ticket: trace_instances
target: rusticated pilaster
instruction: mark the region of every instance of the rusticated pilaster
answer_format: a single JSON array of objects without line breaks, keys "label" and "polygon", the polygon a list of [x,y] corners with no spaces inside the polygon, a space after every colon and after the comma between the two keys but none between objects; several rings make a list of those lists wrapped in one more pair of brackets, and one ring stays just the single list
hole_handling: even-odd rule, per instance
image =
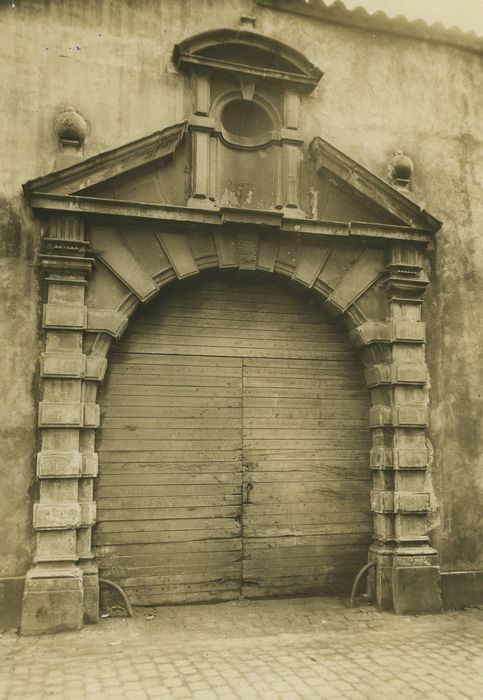
[{"label": "rusticated pilaster", "polygon": [[43,312],[43,325],[45,332],[45,350],[41,356],[42,396],[38,413],[41,447],[37,460],[37,475],[40,481],[40,499],[34,506],[33,522],[37,537],[37,548],[34,567],[27,574],[22,619],[22,633],[27,634],[81,628],[84,617],[84,597],[85,579],[94,572],[91,562],[90,547],[85,546],[95,513],[92,497],[92,481],[98,469],[93,450],[86,449],[83,431],[87,428],[97,428],[100,414],[94,397],[87,392],[84,383],[88,373],[99,370],[83,353],[83,335],[87,325],[87,310],[85,304],[85,289],[93,261],[86,256],[87,247],[82,220],[74,216],[51,216],[48,222],[48,236],[44,238],[41,265],[47,285],[47,296]]},{"label": "rusticated pilaster", "polygon": [[430,507],[429,494],[426,489],[426,473],[428,464],[425,431],[429,419],[428,372],[424,355],[425,328],[421,318],[422,298],[428,282],[424,269],[422,254],[418,249],[396,244],[389,252],[385,285],[388,307],[388,320],[384,323],[367,322],[352,332],[353,342],[365,348],[363,352],[366,379],[371,392],[370,426],[373,434],[373,446],[371,452],[371,468],[373,472],[373,489],[371,495],[371,506],[374,516],[374,542],[370,555],[377,560],[375,590],[378,604],[384,608],[395,608],[397,612],[437,611],[441,609],[437,555],[429,544],[427,515]]}]

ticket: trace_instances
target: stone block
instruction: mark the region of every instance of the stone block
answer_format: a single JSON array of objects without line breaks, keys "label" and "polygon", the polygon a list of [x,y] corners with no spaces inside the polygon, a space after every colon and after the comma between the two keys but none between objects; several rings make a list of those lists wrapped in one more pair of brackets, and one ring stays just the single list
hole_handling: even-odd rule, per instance
[{"label": "stone block", "polygon": [[350,339],[356,347],[360,347],[374,343],[394,343],[398,342],[409,343],[421,343],[425,342],[425,323],[418,321],[393,321],[389,322],[377,321],[367,321],[350,332]]},{"label": "stone block", "polygon": [[66,573],[51,571],[48,576],[46,571],[39,575],[30,571],[27,575],[22,606],[21,632],[23,636],[28,636],[66,631],[78,630],[82,628],[84,611],[83,606],[83,593],[82,576],[80,571]]},{"label": "stone block", "polygon": [[419,566],[417,567],[395,567],[392,574],[394,608],[397,614],[418,614],[441,613],[442,607],[439,566]]},{"label": "stone block", "polygon": [[389,492],[373,490],[370,494],[371,511],[377,513],[390,513],[394,512],[394,492]]},{"label": "stone block", "polygon": [[427,366],[425,364],[413,363],[396,363],[394,366],[395,378],[394,383],[404,383],[425,385],[428,378]]},{"label": "stone block", "polygon": [[104,377],[106,371],[107,365],[107,359],[95,355],[91,355],[86,357],[86,366],[85,375],[86,379],[98,381],[102,381]]},{"label": "stone block", "polygon": [[377,342],[390,342],[391,338],[390,331],[390,326],[387,322],[373,321],[367,321],[362,324],[350,332],[349,336],[351,341],[357,348]]},{"label": "stone block", "polygon": [[391,337],[392,342],[416,342],[421,343],[425,342],[426,335],[425,330],[425,323],[418,321],[400,321],[402,320],[392,322]]},{"label": "stone block", "polygon": [[41,504],[35,502],[33,510],[33,515],[34,527],[39,530],[74,529],[80,526],[81,520],[81,514],[80,505],[76,503]]},{"label": "stone block", "polygon": [[[234,268],[238,266],[237,249],[235,235],[227,230],[222,232],[214,232],[214,239],[220,268]],[[273,268],[273,260],[272,262],[272,270]]]},{"label": "stone block", "polygon": [[[268,237],[264,238],[262,237],[259,244],[257,267],[258,268],[266,271],[273,272],[278,250],[278,240],[272,237]],[[215,240],[222,240],[223,234],[217,233],[215,236]],[[220,267],[222,266],[220,259]],[[220,256],[219,250],[218,255]]]},{"label": "stone block", "polygon": [[22,602],[22,598],[25,584],[25,577],[20,577],[0,578],[0,632],[9,629],[20,626]]},{"label": "stone block", "polygon": [[326,305],[332,308],[334,312],[342,313],[364,293],[379,277],[384,269],[385,255],[384,250],[365,249],[361,253],[357,260],[348,270],[326,301]]},{"label": "stone block", "polygon": [[312,287],[320,272],[330,253],[330,248],[318,246],[310,246],[306,245],[302,250],[300,254],[297,258],[297,262],[296,269],[293,275],[294,280],[308,287]]},{"label": "stone block", "polygon": [[427,369],[426,365],[417,363],[393,363],[391,364],[377,364],[371,367],[367,368],[364,372],[368,386],[377,386],[383,384],[413,384],[422,385],[426,384],[427,378]]},{"label": "stone block", "polygon": [[98,428],[100,424],[100,408],[98,404],[94,403],[86,403],[84,406],[84,410],[83,427],[90,428]]},{"label": "stone block", "polygon": [[394,425],[394,426],[423,427],[427,426],[429,419],[429,409],[427,406],[418,404],[409,404],[407,405],[399,405],[389,406],[381,405],[371,407],[369,413],[369,423],[371,427],[387,426]]},{"label": "stone block", "polygon": [[405,426],[419,426],[423,427],[428,425],[429,421],[429,410],[428,406],[415,404],[406,406],[400,405],[394,407],[394,421],[396,425]]},{"label": "stone block", "polygon": [[146,301],[158,292],[158,287],[147,271],[143,268],[124,241],[120,238],[116,231],[107,227],[94,227],[91,232],[91,245],[96,254],[109,269],[142,301]]},{"label": "stone block", "polygon": [[429,493],[424,493],[389,491],[379,491],[375,490],[371,492],[371,508],[373,512],[384,513],[420,513],[429,511]]},{"label": "stone block", "polygon": [[42,376],[47,377],[74,378],[82,378],[85,373],[85,367],[86,363],[85,356],[81,354],[43,353],[41,359],[41,372]]},{"label": "stone block", "polygon": [[92,501],[87,502],[81,502],[80,505],[81,514],[80,517],[80,527],[88,527],[92,525],[96,522],[96,503]]},{"label": "stone block", "polygon": [[98,571],[95,566],[88,566],[83,569],[83,602],[84,624],[96,624],[99,620],[99,580]]},{"label": "stone block", "polygon": [[128,323],[128,317],[117,311],[109,309],[88,309],[87,314],[87,330],[91,332],[104,332],[116,338],[120,337],[124,331]]},{"label": "stone block", "polygon": [[427,467],[428,461],[428,453],[427,449],[417,449],[406,448],[395,450],[395,469],[422,469]]},{"label": "stone block", "polygon": [[39,403],[39,427],[81,427],[83,420],[83,404],[79,403],[49,402],[44,401]]},{"label": "stone block", "polygon": [[158,239],[161,245],[176,273],[179,279],[181,279],[199,273],[198,267],[190,249],[188,241],[183,234],[173,233],[156,233]]},{"label": "stone block", "polygon": [[393,411],[392,406],[375,406],[370,408],[369,413],[369,424],[371,428],[380,426],[389,425],[393,425]]},{"label": "stone block", "polygon": [[43,324],[43,328],[56,328],[70,330],[76,329],[79,330],[85,329],[87,324],[87,310],[85,306],[69,306],[62,304],[57,304],[49,303],[44,305]]},{"label": "stone block", "polygon": [[398,448],[396,449],[384,447],[372,447],[370,453],[370,467],[375,470],[380,469],[409,470],[426,470],[428,463],[428,452],[426,448]]},{"label": "stone block", "polygon": [[37,455],[37,474],[39,478],[75,478],[80,476],[82,472],[82,454],[78,452],[61,451],[57,452],[43,451]]},{"label": "stone block", "polygon": [[379,609],[384,610],[391,610],[393,607],[392,570],[391,561],[391,556],[387,557],[382,555],[375,554],[371,555],[371,559],[376,558],[377,564],[373,574],[374,578],[373,579],[376,597],[376,604]]},{"label": "stone block", "polygon": [[382,384],[391,384],[391,365],[387,364],[377,364],[364,370],[364,373],[367,385],[370,387],[375,386]]},{"label": "stone block", "polygon": [[[395,528],[395,537],[398,543],[405,545],[414,546],[418,544],[427,544],[429,540],[427,529],[427,508],[426,511],[406,512],[399,511],[395,516],[394,526]],[[429,494],[428,501],[429,503]]]},{"label": "stone block", "polygon": [[394,512],[399,513],[420,513],[429,511],[430,506],[429,493],[396,492],[394,495]]},{"label": "stone block", "polygon": [[98,457],[97,453],[84,453],[82,456],[82,477],[96,477],[98,473]]},{"label": "stone block", "polygon": [[54,562],[78,562],[77,543],[77,534],[79,531],[75,528],[67,529],[41,529],[37,531],[37,548],[35,556],[35,562],[39,564],[46,563],[50,565]]}]

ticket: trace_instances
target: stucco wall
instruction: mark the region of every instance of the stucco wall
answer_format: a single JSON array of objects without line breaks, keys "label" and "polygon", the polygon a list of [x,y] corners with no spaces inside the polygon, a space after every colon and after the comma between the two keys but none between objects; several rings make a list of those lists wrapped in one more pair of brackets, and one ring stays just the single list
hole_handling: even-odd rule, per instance
[{"label": "stucco wall", "polygon": [[241,14],[256,15],[256,31],[298,47],[326,73],[303,107],[302,130],[308,142],[318,134],[384,178],[392,149],[401,148],[414,159],[413,197],[444,223],[432,255],[432,285],[427,296],[425,315],[428,326],[428,360],[432,381],[430,437],[434,448],[433,481],[440,508],[434,519],[434,543],[440,550],[443,570],[483,570],[483,408],[483,329],[478,319],[483,304],[482,179],[483,56],[450,46],[323,23],[308,18],[262,8],[249,1],[195,0],[108,0],[22,1],[16,8],[6,3],[1,6],[2,164],[0,223],[1,279],[4,286],[0,323],[0,338],[5,376],[0,411],[4,435],[0,476],[1,518],[8,536],[0,538],[0,577],[22,576],[32,558],[31,499],[35,491],[34,468],[36,445],[37,360],[41,341],[38,318],[40,306],[36,258],[40,228],[23,201],[21,184],[53,169],[59,152],[53,125],[54,114],[72,103],[88,121],[89,131],[84,153],[87,157],[151,133],[188,116],[188,92],[170,60],[174,44],[191,34],[222,26],[239,28]]}]

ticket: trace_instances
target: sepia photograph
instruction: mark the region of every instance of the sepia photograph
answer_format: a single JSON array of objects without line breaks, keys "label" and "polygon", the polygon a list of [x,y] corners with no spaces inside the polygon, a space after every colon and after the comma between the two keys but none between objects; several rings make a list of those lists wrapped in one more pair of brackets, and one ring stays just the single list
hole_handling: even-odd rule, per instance
[{"label": "sepia photograph", "polygon": [[483,0],[0,0],[0,511],[0,700],[481,700],[483,696],[483,321]]}]

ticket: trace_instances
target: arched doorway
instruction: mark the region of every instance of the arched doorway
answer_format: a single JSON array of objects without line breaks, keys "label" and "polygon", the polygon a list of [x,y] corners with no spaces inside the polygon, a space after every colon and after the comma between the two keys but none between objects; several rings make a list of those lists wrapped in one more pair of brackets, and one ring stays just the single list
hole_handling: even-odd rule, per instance
[{"label": "arched doorway", "polygon": [[101,395],[101,428],[99,434],[98,522],[93,533],[101,574],[123,584],[134,604],[166,604],[260,596],[347,592],[358,569],[365,563],[371,539],[368,398],[360,362],[342,327],[320,308],[320,303],[308,293],[275,278],[247,272],[209,275],[171,287],[137,314],[121,342],[111,350],[109,375]]}]

